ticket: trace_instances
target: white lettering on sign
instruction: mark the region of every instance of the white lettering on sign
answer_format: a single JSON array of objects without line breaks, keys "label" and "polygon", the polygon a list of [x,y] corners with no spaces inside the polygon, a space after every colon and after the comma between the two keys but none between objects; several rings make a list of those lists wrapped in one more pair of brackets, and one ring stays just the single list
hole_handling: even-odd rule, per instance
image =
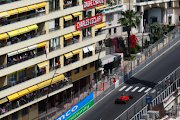
[{"label": "white lettering on sign", "polygon": [[66,115],[67,118],[70,114],[71,116],[71,112],[73,112],[77,110],[78,108],[77,104],[76,107],[75,105],[72,109],[68,110],[64,116],[63,114],[60,118],[57,119],[60,120],[64,120],[65,119],[65,115]]},{"label": "white lettering on sign", "polygon": [[84,8],[85,9],[95,6],[102,4],[104,4],[104,0],[86,0],[86,2],[85,0],[83,4]]}]

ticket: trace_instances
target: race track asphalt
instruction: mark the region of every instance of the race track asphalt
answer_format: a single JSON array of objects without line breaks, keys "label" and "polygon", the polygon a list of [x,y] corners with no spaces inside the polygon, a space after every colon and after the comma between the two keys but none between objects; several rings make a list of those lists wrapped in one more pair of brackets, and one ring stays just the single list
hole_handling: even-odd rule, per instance
[{"label": "race track asphalt", "polygon": [[[144,92],[138,92],[136,91],[132,93],[130,90],[126,92],[127,91],[120,91],[118,90],[124,86],[127,86],[127,88],[130,86],[136,87],[137,85],[139,88],[143,87],[150,88],[148,87],[153,88],[158,82],[162,80],[174,70],[178,67],[180,66],[180,42],[166,52],[154,61],[147,66],[142,70],[133,76],[128,80],[124,83],[122,84],[112,92],[83,114],[76,120],[113,120],[126,110],[129,107],[141,97],[146,93]],[[125,94],[133,94],[134,96],[135,97],[131,100],[129,100],[127,104],[114,104],[115,99],[124,93]]]}]

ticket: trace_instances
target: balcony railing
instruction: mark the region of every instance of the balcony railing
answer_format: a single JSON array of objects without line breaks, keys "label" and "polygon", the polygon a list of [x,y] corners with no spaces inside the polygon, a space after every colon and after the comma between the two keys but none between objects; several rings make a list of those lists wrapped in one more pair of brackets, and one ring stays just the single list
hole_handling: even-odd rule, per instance
[{"label": "balcony railing", "polygon": [[40,51],[42,52],[38,52],[37,54],[34,54],[27,56],[22,57],[21,59],[17,58],[16,60],[12,60],[12,61],[6,64],[0,65],[0,69],[3,69],[16,64],[20,63],[25,61],[39,56],[45,54],[45,51]]},{"label": "balcony railing", "polygon": [[86,58],[92,56],[92,52],[84,54],[83,53],[83,58]]},{"label": "balcony railing", "polygon": [[3,114],[5,114],[11,111],[12,110],[22,106],[28,103],[31,103],[33,101],[37,100],[37,99],[42,97],[48,94],[49,93],[51,93],[64,87],[65,86],[66,86],[72,83],[72,79],[68,79],[68,81],[63,80],[59,82],[58,82],[55,84],[53,84],[49,86],[36,91],[35,91],[23,96],[20,98],[10,102],[11,103],[4,103],[3,106],[5,106],[5,113],[0,112],[1,116]]},{"label": "balcony railing", "polygon": [[77,4],[72,4],[72,2],[69,4],[67,4],[67,3],[63,5],[64,10],[65,9],[70,8],[74,6],[78,6],[79,4],[79,2],[75,3]]},{"label": "balcony railing", "polygon": [[101,35],[106,33],[105,32],[103,29],[102,31],[98,31],[100,32],[96,31],[95,36]]},{"label": "balcony railing", "polygon": [[88,39],[93,37],[91,36],[93,35],[89,35],[82,38],[83,41]]},{"label": "balcony railing", "polygon": [[46,14],[44,13],[46,12],[43,12],[39,13],[35,13],[27,15],[25,15],[21,17],[14,18],[9,20],[6,19],[6,20],[0,22],[0,26],[2,26],[6,25],[20,21],[21,21],[32,18],[38,17]]},{"label": "balcony railing", "polygon": [[64,47],[65,47],[75,44],[79,42],[79,39],[75,39],[77,40],[73,40],[70,42],[66,42],[64,43]]},{"label": "balcony railing", "polygon": [[64,28],[74,25],[75,23],[71,21],[67,21],[69,22],[64,23]]},{"label": "balcony railing", "polygon": [[54,28],[49,29],[49,33],[53,32],[60,29],[60,26],[57,26]]},{"label": "balcony railing", "polygon": [[0,6],[1,5],[13,2],[20,1],[22,0],[1,0],[0,2]]},{"label": "balcony railing", "polygon": [[66,66],[80,60],[79,57],[77,58],[65,60],[64,65],[65,66]]},{"label": "balcony railing", "polygon": [[[31,35],[27,35],[27,37],[21,37],[16,39],[3,44],[1,42],[0,44],[0,48],[3,47],[8,46],[13,44],[18,43],[22,41],[28,40],[32,38],[38,37],[42,35],[46,34],[46,31],[41,31],[43,32],[38,32]],[[60,26],[56,27],[52,29],[50,29],[48,30],[52,32],[60,29]]]},{"label": "balcony railing", "polygon": [[56,69],[61,68],[61,64],[57,64],[59,65],[51,66],[50,65],[49,71],[52,71]]},{"label": "balcony railing", "polygon": [[51,52],[55,50],[62,48],[60,47],[62,46],[58,45],[54,47],[50,47],[49,50]]},{"label": "balcony railing", "polygon": [[49,13],[56,11],[59,11],[60,9],[60,7],[56,8],[53,8],[49,9]]}]

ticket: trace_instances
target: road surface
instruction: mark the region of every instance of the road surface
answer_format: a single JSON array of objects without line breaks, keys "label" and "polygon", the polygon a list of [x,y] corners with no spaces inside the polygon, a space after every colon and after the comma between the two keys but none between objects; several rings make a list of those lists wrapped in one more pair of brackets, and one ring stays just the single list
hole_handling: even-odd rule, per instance
[{"label": "road surface", "polygon": [[[116,89],[107,96],[100,101],[94,106],[87,111],[78,118],[77,120],[113,120],[126,110],[129,107],[134,103],[148,91],[153,89],[156,84],[160,81],[162,80],[174,70],[178,67],[180,66],[180,43],[177,43],[176,45],[169,50],[154,61],[146,67],[143,70],[136,74],[124,83],[122,84]],[[134,98],[131,100],[129,100],[127,104],[114,104],[115,99],[119,97],[122,93],[127,94],[133,94]]]}]

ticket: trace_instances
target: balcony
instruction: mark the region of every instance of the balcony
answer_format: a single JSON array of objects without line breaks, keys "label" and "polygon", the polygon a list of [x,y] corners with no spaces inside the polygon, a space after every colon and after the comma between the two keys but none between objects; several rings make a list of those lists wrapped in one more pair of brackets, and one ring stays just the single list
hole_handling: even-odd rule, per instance
[{"label": "balcony", "polygon": [[[28,40],[32,38],[35,38],[40,36],[46,34],[46,31],[41,31],[43,32],[36,32],[30,35],[31,34],[27,34],[27,36],[23,37],[25,36],[19,36],[14,39],[10,40],[6,40],[9,42],[5,43],[0,43],[0,48],[7,46],[11,46],[10,45],[18,43],[23,41]],[[56,31],[60,29],[60,26],[58,26],[56,27],[48,30],[50,31],[48,32],[52,32]]]},{"label": "balcony", "polygon": [[51,52],[55,50],[62,48],[60,47],[62,46],[58,45],[54,47],[50,47],[49,50]]},{"label": "balcony", "polygon": [[[41,99],[41,100],[46,99],[48,93],[50,97],[51,96],[52,96],[55,91],[55,93],[58,92],[62,92],[58,90],[61,90],[63,88],[67,89],[71,87],[72,87],[72,80],[70,79],[67,80],[69,81],[62,80],[58,82],[48,86],[49,87],[42,88],[25,95],[17,99],[10,102],[5,103],[2,105],[6,107],[2,108],[6,110],[5,111],[4,113],[0,112],[0,118],[2,118],[6,116],[7,116],[13,112],[18,111],[18,109],[16,108],[22,109],[33,104],[37,102]],[[68,88],[65,88],[66,87]]]},{"label": "balcony", "polygon": [[78,56],[77,58],[73,58],[67,59],[64,61],[64,66],[66,66],[76,62],[80,60]]},{"label": "balcony", "polygon": [[104,12],[106,14],[119,11],[122,10],[123,10],[123,5],[116,5],[112,6],[109,6],[103,9],[102,12]]},{"label": "balcony", "polygon": [[69,21],[68,21],[64,23],[64,28],[66,28],[70,26],[75,25],[75,22]]},{"label": "balcony", "polygon": [[79,42],[79,39],[75,39],[77,40],[72,40],[69,42],[64,42],[64,47],[65,47],[75,44]]},{"label": "balcony", "polygon": [[35,54],[33,53],[30,55],[26,55],[21,58],[17,57],[13,57],[16,58],[10,62],[6,64],[0,65],[0,69],[3,69],[11,66],[22,62],[26,61],[30,59],[33,59],[34,58],[42,55],[45,54],[45,51],[42,51]]},{"label": "balcony", "polygon": [[75,3],[72,3],[72,1],[64,1],[63,8],[64,9],[70,8],[74,6],[78,6],[79,4],[79,2]]},{"label": "balcony", "polygon": [[5,18],[1,20],[0,25],[1,26],[2,26],[14,23],[28,19],[42,16],[43,15],[45,15],[45,11],[38,13],[34,13],[26,15],[25,15],[21,17],[14,18],[9,20]]},{"label": "balcony", "polygon": [[[11,87],[7,89],[8,88],[4,88],[4,90],[2,87],[0,94],[0,98],[2,98],[8,95],[12,94],[21,90],[29,87],[44,81],[49,79],[52,78],[52,77],[54,73],[54,71],[51,71],[51,72],[44,74],[39,77],[35,77],[29,80],[22,82],[20,83],[22,84],[16,84],[16,85]],[[95,55],[94,55],[90,57],[80,60],[70,64],[63,67],[63,69],[59,68],[58,70],[57,68],[57,73],[62,74],[67,72],[73,69],[75,69],[82,66],[87,64],[93,61],[96,61],[98,57],[98,54],[97,54]],[[99,58],[101,58],[105,56],[106,54],[106,52],[104,51],[102,52],[101,53]],[[55,58],[57,55],[56,53],[56,55]]]}]

